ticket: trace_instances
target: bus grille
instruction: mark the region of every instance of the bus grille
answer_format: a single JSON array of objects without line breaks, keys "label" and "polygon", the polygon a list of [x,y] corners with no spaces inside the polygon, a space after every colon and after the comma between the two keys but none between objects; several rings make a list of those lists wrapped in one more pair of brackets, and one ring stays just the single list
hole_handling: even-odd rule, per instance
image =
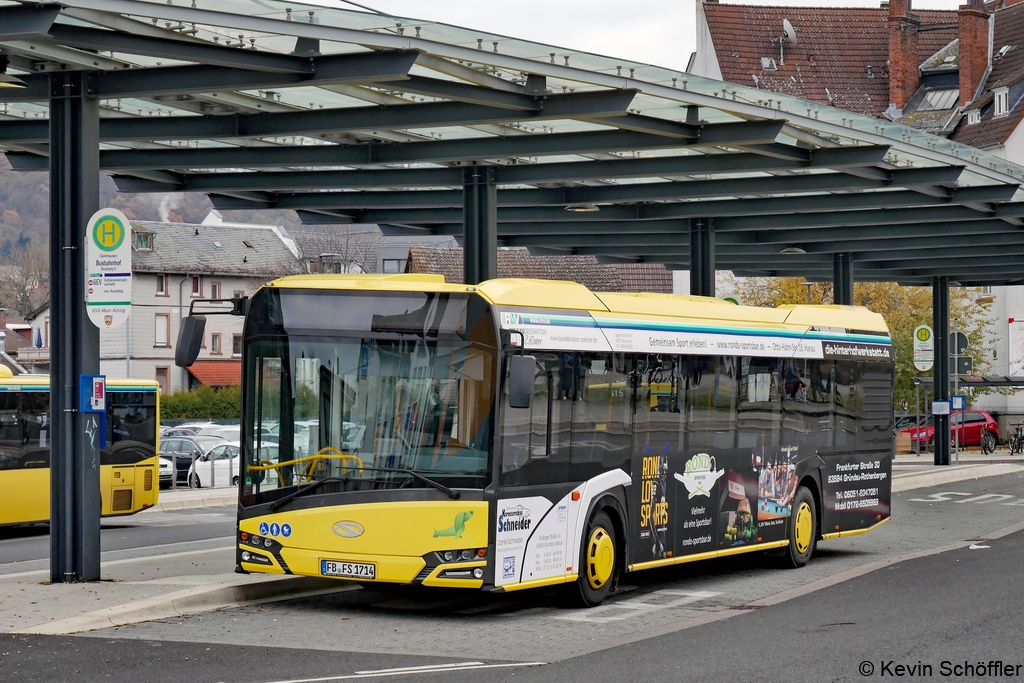
[{"label": "bus grille", "polygon": [[121,512],[132,510],[133,494],[132,489],[114,489],[112,497],[112,504],[111,508],[112,512]]},{"label": "bus grille", "polygon": [[148,492],[152,491],[153,485],[153,472],[152,468],[147,468],[144,473],[144,491]]}]

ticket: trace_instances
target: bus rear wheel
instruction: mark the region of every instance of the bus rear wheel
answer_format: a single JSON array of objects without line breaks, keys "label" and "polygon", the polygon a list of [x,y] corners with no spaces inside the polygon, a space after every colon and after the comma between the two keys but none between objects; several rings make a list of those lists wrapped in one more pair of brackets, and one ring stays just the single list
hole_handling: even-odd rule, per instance
[{"label": "bus rear wheel", "polygon": [[807,487],[801,486],[794,497],[792,508],[793,513],[789,527],[788,544],[784,556],[786,566],[798,568],[807,564],[811,557],[816,545],[818,526],[818,515],[815,500],[811,492]]},{"label": "bus rear wheel", "polygon": [[610,593],[618,578],[619,551],[614,526],[608,514],[602,511],[594,514],[587,527],[580,554],[579,575],[577,582],[577,598],[579,603],[587,607],[599,605]]}]

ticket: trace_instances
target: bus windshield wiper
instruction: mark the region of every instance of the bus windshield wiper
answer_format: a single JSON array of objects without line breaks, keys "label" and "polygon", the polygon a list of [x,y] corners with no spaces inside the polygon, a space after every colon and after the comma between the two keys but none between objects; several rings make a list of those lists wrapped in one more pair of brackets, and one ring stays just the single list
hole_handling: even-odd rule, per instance
[{"label": "bus windshield wiper", "polygon": [[326,478],[315,481],[300,488],[280,499],[272,503],[268,508],[268,512],[273,512],[279,509],[295,498],[302,496],[315,490],[328,483],[335,482],[344,482],[348,481],[348,477],[326,477]]},{"label": "bus windshield wiper", "polygon": [[413,477],[446,494],[453,499],[461,499],[461,493],[452,489],[409,468],[387,468],[383,471],[403,473]]},{"label": "bus windshield wiper", "polygon": [[[314,481],[271,503],[267,512],[274,512],[296,498],[312,492],[330,482],[349,482],[349,477],[326,477],[326,478]],[[461,498],[461,493],[446,486],[414,470],[407,468],[363,468],[363,471],[390,472],[405,474],[414,478],[444,493],[453,499],[457,500]]]}]

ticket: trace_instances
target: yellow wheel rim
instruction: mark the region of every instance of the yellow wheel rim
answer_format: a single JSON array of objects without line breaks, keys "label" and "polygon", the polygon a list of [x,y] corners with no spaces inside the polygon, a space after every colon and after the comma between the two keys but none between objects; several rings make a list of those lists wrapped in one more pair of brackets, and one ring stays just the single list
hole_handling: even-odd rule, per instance
[{"label": "yellow wheel rim", "polygon": [[806,553],[811,544],[813,532],[813,515],[810,505],[806,502],[802,502],[797,511],[795,519],[795,543],[797,552],[801,554]]},{"label": "yellow wheel rim", "polygon": [[614,543],[610,534],[602,527],[597,527],[592,532],[587,545],[587,563],[586,572],[589,585],[596,590],[602,588],[612,576],[614,568],[615,556]]}]

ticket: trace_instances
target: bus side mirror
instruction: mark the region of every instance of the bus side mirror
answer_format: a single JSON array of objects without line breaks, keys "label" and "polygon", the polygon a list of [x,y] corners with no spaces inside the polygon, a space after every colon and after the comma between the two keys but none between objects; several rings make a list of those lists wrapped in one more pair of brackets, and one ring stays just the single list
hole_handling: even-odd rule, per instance
[{"label": "bus side mirror", "polygon": [[205,317],[190,316],[182,318],[175,353],[175,364],[179,367],[189,367],[196,361],[201,348],[206,321]]},{"label": "bus side mirror", "polygon": [[536,357],[529,355],[517,355],[510,357],[509,388],[509,407],[514,408],[530,408],[531,406],[536,373]]}]

